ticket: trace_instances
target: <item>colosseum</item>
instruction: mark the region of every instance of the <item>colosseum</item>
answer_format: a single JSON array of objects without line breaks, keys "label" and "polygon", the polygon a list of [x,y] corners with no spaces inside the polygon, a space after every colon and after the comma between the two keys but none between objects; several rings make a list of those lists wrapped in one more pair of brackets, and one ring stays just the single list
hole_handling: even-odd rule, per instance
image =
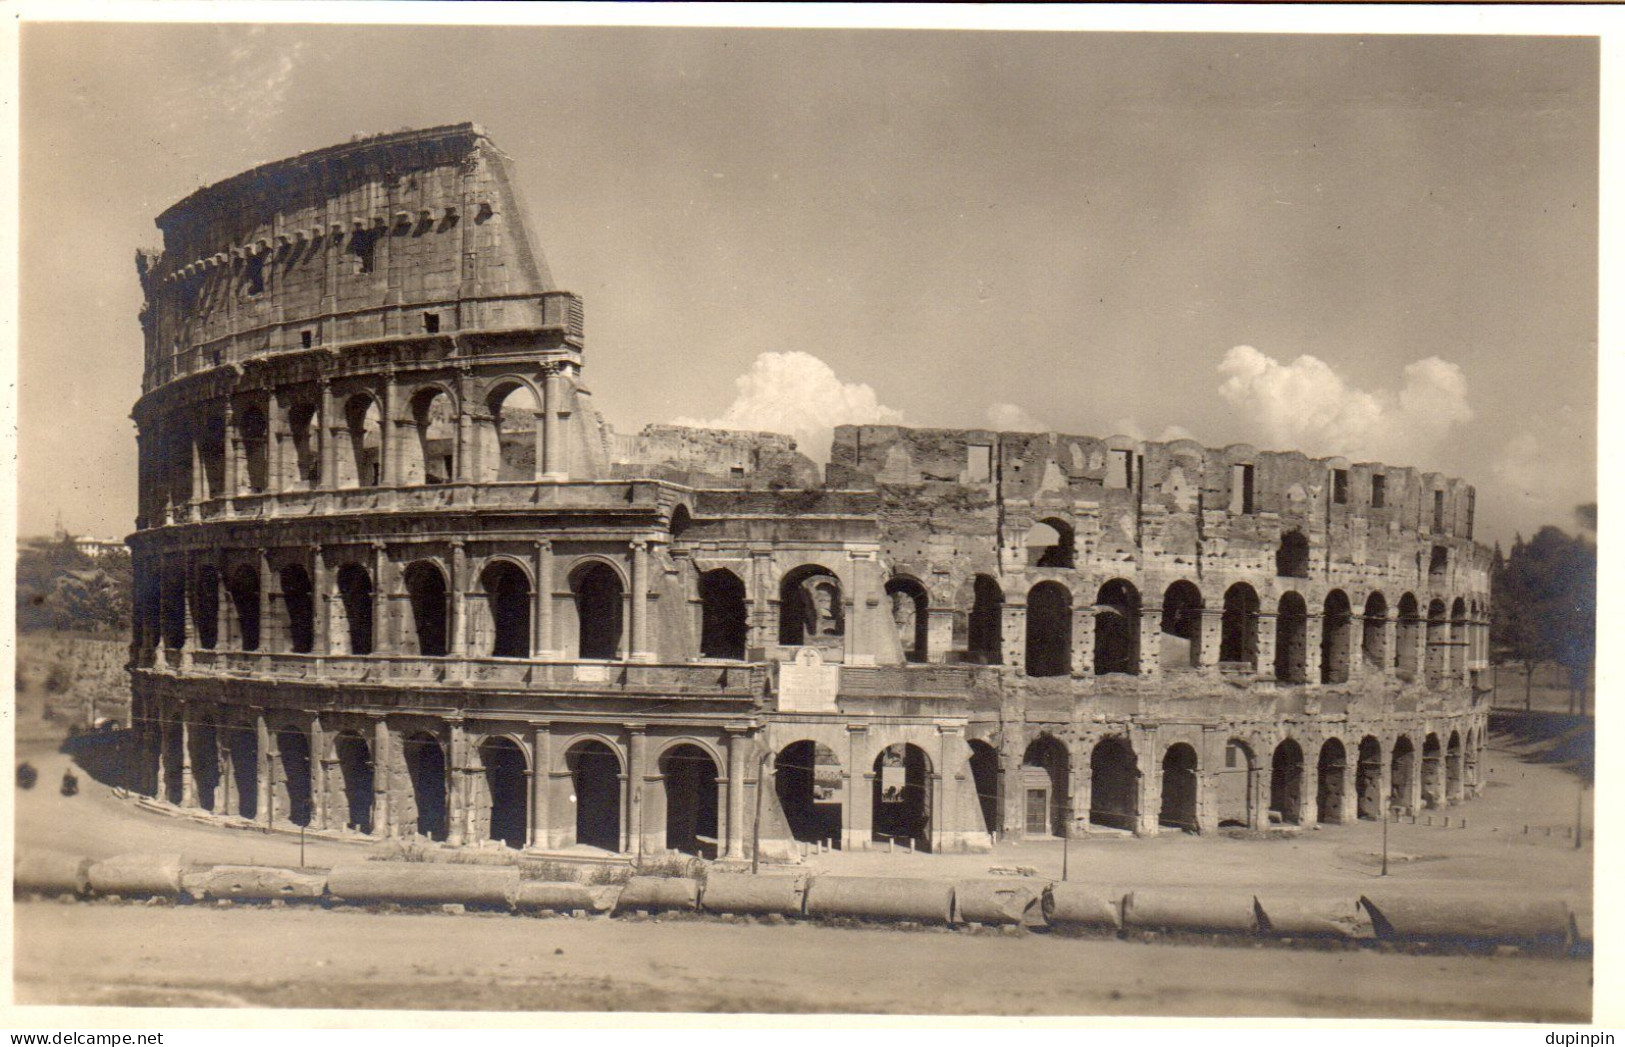
[{"label": "colosseum", "polygon": [[1477,791],[1487,715],[1488,551],[1473,542],[1474,488],[1413,468],[1230,446],[1030,433],[843,425],[822,469],[781,435],[658,426],[618,434],[600,419],[585,381],[584,303],[557,283],[529,234],[508,159],[477,126],[466,124],[370,137],[265,165],[195,192],[159,216],[163,250],[137,254],[144,294],[144,387],[134,409],[140,453],[132,675],[137,791],[220,819],[355,837],[424,837],[447,844],[606,855],[784,856],[809,846],[981,851],[998,839],[1283,829],[1458,802]]}]

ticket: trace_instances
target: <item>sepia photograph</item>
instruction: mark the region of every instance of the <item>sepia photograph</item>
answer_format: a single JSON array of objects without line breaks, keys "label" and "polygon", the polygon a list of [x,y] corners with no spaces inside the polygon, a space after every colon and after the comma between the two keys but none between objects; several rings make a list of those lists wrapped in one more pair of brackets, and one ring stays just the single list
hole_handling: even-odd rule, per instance
[{"label": "sepia photograph", "polygon": [[656,1015],[1275,1019],[1588,1025],[1594,1018],[1599,405],[1599,271],[1604,42],[1597,32],[1497,31],[1442,11],[1429,27],[1284,10],[1267,31],[1086,10],[960,11],[744,10],[585,5],[460,17],[445,4],[256,6],[123,4],[62,19],[33,6],[14,31],[17,60],[13,893],[13,1008],[71,1007],[84,1028],[120,1008],[155,1028],[200,1010],[279,1027],[337,1011],[356,1027],[427,1014]]}]

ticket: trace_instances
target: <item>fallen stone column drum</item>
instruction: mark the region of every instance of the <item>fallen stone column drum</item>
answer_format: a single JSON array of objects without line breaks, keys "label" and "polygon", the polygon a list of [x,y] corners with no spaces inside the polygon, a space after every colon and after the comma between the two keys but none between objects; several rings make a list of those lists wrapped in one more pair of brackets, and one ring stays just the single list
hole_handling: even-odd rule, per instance
[{"label": "fallen stone column drum", "polygon": [[133,853],[121,855],[92,864],[88,871],[90,888],[97,894],[102,895],[179,897],[183,890],[183,876],[187,867],[186,859],[181,854],[145,854]]},{"label": "fallen stone column drum", "polygon": [[384,902],[412,905],[459,904],[491,908],[510,908],[521,884],[518,868],[425,863],[358,862],[336,866],[328,876],[328,892],[336,900],[355,903]]},{"label": "fallen stone column drum", "polygon": [[805,881],[799,876],[762,876],[723,874],[708,877],[701,894],[701,905],[707,912],[758,915],[775,913],[798,916],[802,914],[805,894]]},{"label": "fallen stone column drum", "polygon": [[1258,931],[1257,913],[1252,894],[1244,890],[1232,892],[1216,891],[1159,889],[1130,892],[1123,901],[1123,923],[1125,927],[1141,929],[1164,929],[1207,932],[1252,934]]},{"label": "fallen stone column drum", "polygon": [[1043,909],[1046,920],[1056,926],[1117,931],[1123,926],[1123,892],[1076,883],[1061,882],[1049,884],[1044,894]]},{"label": "fallen stone column drum", "polygon": [[32,891],[49,894],[70,894],[83,897],[89,890],[88,871],[92,863],[90,859],[48,852],[17,855],[14,865],[14,892]]},{"label": "fallen stone column drum", "polygon": [[693,879],[643,876],[634,876],[626,884],[615,905],[615,913],[621,913],[638,910],[675,910],[692,911],[698,907],[699,897],[699,882]]},{"label": "fallen stone column drum", "polygon": [[954,881],[953,888],[957,922],[997,925],[1041,925],[1045,923],[1043,901],[1048,882],[1034,879],[978,879]]},{"label": "fallen stone column drum", "polygon": [[817,917],[845,916],[951,924],[953,915],[953,886],[949,881],[860,877],[819,876],[809,882],[806,897],[806,914]]}]

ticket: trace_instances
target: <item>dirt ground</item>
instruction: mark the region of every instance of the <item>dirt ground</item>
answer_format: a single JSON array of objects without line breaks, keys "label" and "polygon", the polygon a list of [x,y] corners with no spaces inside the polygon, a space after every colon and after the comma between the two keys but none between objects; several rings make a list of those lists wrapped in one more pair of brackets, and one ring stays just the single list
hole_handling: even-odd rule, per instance
[{"label": "dirt ground", "polygon": [[[316,910],[23,902],[15,908],[16,999],[18,1003],[537,1010],[851,1011],[881,1013],[1332,1016],[1545,1021],[1583,1021],[1590,1012],[1590,962],[1529,957],[1437,956],[1076,939],[1038,933],[1009,938],[940,932],[664,921],[659,923]],[[1371,823],[1308,829],[1271,840],[1167,835],[1154,839],[1102,837],[1073,841],[1066,847],[1069,879],[1116,887],[1205,886],[1255,893],[1308,889],[1427,896],[1505,892],[1563,898],[1590,928],[1592,843],[1577,851],[1570,835],[1581,793],[1574,775],[1501,737],[1486,756],[1484,797],[1434,814],[1435,823],[1389,827],[1390,876],[1379,877],[1382,829]],[[220,828],[140,810],[83,774],[79,796],[62,798],[55,786],[69,762],[46,737],[28,737],[17,753],[41,769],[40,786],[17,795],[18,850],[44,849],[98,858],[133,850],[181,852],[194,861],[298,865],[297,837]],[[878,851],[811,855],[800,870],[895,876],[986,876],[990,867],[1028,866],[1044,877],[1060,877],[1063,845],[1045,841],[1002,845],[991,855],[925,855]],[[311,840],[304,851],[308,866],[362,858],[366,845]],[[1588,790],[1583,821],[1592,825]]]}]

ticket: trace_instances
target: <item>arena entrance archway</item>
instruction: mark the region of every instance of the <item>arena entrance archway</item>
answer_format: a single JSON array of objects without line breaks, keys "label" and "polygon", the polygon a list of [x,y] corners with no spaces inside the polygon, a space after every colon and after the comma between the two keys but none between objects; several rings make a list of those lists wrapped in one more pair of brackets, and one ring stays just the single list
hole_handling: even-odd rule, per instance
[{"label": "arena entrance archway", "polygon": [[1402,735],[1395,741],[1392,751],[1390,765],[1390,793],[1389,802],[1391,807],[1398,807],[1408,811],[1414,811],[1415,800],[1412,788],[1412,781],[1415,768],[1415,754],[1414,745],[1408,736]]},{"label": "arena entrance archway", "polygon": [[277,732],[276,740],[283,773],[283,791],[286,801],[286,818],[295,825],[307,826],[311,823],[313,811],[311,750],[308,736],[296,727],[285,727]]},{"label": "arena entrance archway", "polygon": [[1345,748],[1339,739],[1331,738],[1323,742],[1317,763],[1316,820],[1321,823],[1334,824],[1343,822],[1345,807],[1344,784],[1347,759]]},{"label": "arena entrance archway", "polygon": [[1463,796],[1463,770],[1461,737],[1459,732],[1452,731],[1447,745],[1445,759],[1445,798],[1452,802]]},{"label": "arena entrance archway", "polygon": [[1271,777],[1270,812],[1272,820],[1285,824],[1298,824],[1302,822],[1304,759],[1302,750],[1298,743],[1291,739],[1286,739],[1277,746],[1272,757]]},{"label": "arena entrance archway", "polygon": [[197,801],[200,807],[211,812],[216,810],[218,802],[217,793],[221,784],[221,768],[217,729],[212,721],[206,720],[195,725],[188,731],[189,755],[193,772]]},{"label": "arena entrance archway", "polygon": [[366,740],[353,731],[344,731],[334,739],[334,752],[339,770],[346,813],[345,828],[368,834],[373,833],[372,814],[375,779],[370,747]]},{"label": "arena entrance archway", "polygon": [[598,741],[582,741],[571,747],[566,756],[566,765],[571,774],[576,808],[576,843],[613,852],[621,851],[621,765],[619,757],[612,749]]},{"label": "arena entrance archway", "polygon": [[982,820],[986,831],[996,839],[1002,832],[1000,777],[1000,763],[997,750],[988,742],[974,738],[969,743],[972,753],[969,762]]},{"label": "arena entrance archway", "polygon": [[1023,835],[1031,837],[1053,836],[1060,837],[1068,835],[1071,803],[1070,788],[1070,757],[1065,745],[1052,736],[1046,734],[1038,737],[1026,748],[1022,770]]},{"label": "arena entrance archway", "polygon": [[490,803],[488,838],[515,849],[523,849],[527,843],[529,808],[527,762],[524,751],[510,738],[498,736],[484,739],[478,749]]},{"label": "arena entrance archway", "polygon": [[402,745],[404,763],[411,786],[416,810],[415,832],[432,840],[441,841],[447,839],[449,827],[446,764],[444,749],[438,739],[426,732],[419,732],[405,739]]},{"label": "arena entrance archway", "polygon": [[1442,750],[1438,736],[1432,732],[1425,736],[1422,753],[1422,772],[1421,781],[1423,806],[1430,809],[1442,806],[1444,802],[1444,771]]},{"label": "arena entrance archway", "polygon": [[1162,762],[1161,806],[1158,825],[1181,829],[1188,832],[1199,832],[1197,809],[1197,788],[1199,779],[1198,758],[1195,748],[1185,743],[1176,743],[1168,747]]},{"label": "arena entrance archway", "polygon": [[698,745],[684,743],[668,749],[660,758],[659,767],[663,780],[666,813],[665,846],[669,849],[699,857],[714,858],[719,854],[719,805],[718,768],[712,757]]},{"label": "arena entrance archway", "polygon": [[908,841],[915,850],[927,851],[931,850],[931,762],[923,749],[911,744],[899,743],[887,747],[878,754],[873,765],[874,777],[872,800],[872,836],[875,841]]},{"label": "arena entrance archway", "polygon": [[258,816],[259,795],[257,765],[259,747],[256,727],[251,725],[233,724],[221,728],[227,732],[227,745],[231,766],[231,777],[237,798],[237,812],[241,817],[252,820]]},{"label": "arena entrance archway", "polygon": [[1382,782],[1383,760],[1380,742],[1374,737],[1368,735],[1361,740],[1357,756],[1356,779],[1356,791],[1358,798],[1358,817],[1363,820],[1379,820],[1383,817],[1384,801],[1382,794]]},{"label": "arena entrance archway", "polygon": [[1134,831],[1138,815],[1138,782],[1139,774],[1136,757],[1131,746],[1123,738],[1111,737],[1099,742],[1091,752],[1091,798],[1089,815],[1091,824]]},{"label": "arena entrance archway", "polygon": [[1259,763],[1251,746],[1241,740],[1232,738],[1226,742],[1224,765],[1214,776],[1215,804],[1218,823],[1221,828],[1252,828],[1258,822],[1259,794]]},{"label": "arena entrance archway", "polygon": [[797,841],[811,843],[828,842],[837,849],[842,846],[843,784],[842,769],[837,755],[825,745],[809,740],[802,740],[786,746],[775,757],[774,786],[792,838]]}]

